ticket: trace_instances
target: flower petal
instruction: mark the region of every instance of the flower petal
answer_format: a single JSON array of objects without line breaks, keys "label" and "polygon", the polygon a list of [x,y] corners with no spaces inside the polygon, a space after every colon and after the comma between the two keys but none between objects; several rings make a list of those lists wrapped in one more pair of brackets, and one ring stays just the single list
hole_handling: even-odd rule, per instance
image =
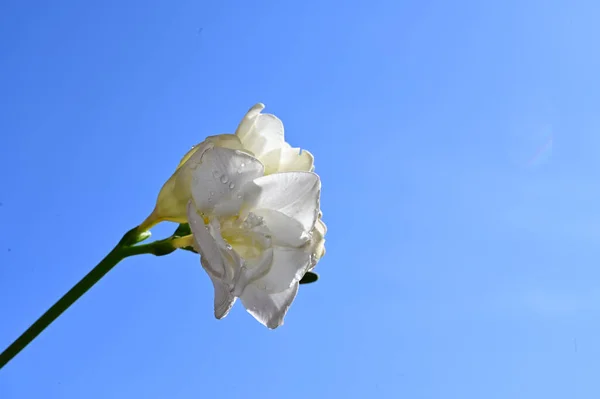
[{"label": "flower petal", "polygon": [[269,272],[264,276],[255,280],[253,284],[259,289],[269,293],[276,293],[284,291],[293,285],[300,281],[310,266],[311,258],[311,253],[303,249],[275,246],[273,249],[273,260]]},{"label": "flower petal", "polygon": [[192,196],[198,210],[206,214],[225,215],[232,215],[237,213],[243,201],[241,191],[246,183],[263,174],[263,165],[255,158],[240,151],[216,147],[204,152],[193,173],[192,180]]},{"label": "flower petal", "polygon": [[[233,306],[236,300],[236,298],[230,291],[228,286],[221,280],[212,276],[209,273],[209,276],[213,284],[214,290],[214,312],[215,318],[220,319],[224,318],[229,312]],[[210,266],[204,264],[205,260],[203,257],[201,262],[205,269]]]},{"label": "flower petal", "polygon": [[211,146],[215,146],[239,150],[243,149],[241,142],[237,136],[233,134],[222,134],[220,135],[208,136],[205,140],[197,145],[193,146],[184,156],[181,160],[177,168],[178,169],[186,163],[191,157],[195,153],[199,150],[202,152],[207,149]]},{"label": "flower petal", "polygon": [[205,141],[193,147],[187,152],[178,165],[176,170],[163,186],[160,190],[154,212],[157,217],[162,220],[167,220],[182,223],[186,221],[186,208],[188,200],[192,197],[190,189],[194,167],[200,160],[205,151],[216,146],[234,149],[241,149],[242,145],[237,136],[229,134],[227,135],[208,136]]},{"label": "flower petal", "polygon": [[247,285],[265,276],[270,271],[274,256],[274,250],[271,247],[262,253],[260,258],[249,262],[245,262],[237,276],[232,294],[239,297]]},{"label": "flower petal", "polygon": [[194,237],[196,250],[201,254],[201,265],[210,277],[214,287],[214,313],[216,318],[220,319],[226,316],[235,302],[235,297],[231,292],[231,288],[233,288],[235,275],[241,272],[242,261],[237,255],[225,242],[220,235],[217,220],[207,226],[197,212],[191,200],[188,204],[188,220]]},{"label": "flower petal", "polygon": [[[315,257],[314,262],[315,266],[319,259],[325,255],[325,236],[327,229],[325,225],[320,218],[316,223],[311,235],[311,244],[312,252]],[[314,265],[311,266],[314,267]]]},{"label": "flower petal", "polygon": [[256,118],[261,112],[265,107],[265,105],[261,103],[257,103],[249,109],[245,116],[242,119],[236,130],[235,134],[238,138],[243,139],[248,135],[253,127]]},{"label": "flower petal", "polygon": [[236,130],[236,134],[242,143],[244,148],[252,152],[255,156],[259,157],[275,149],[285,146],[283,122],[275,116],[271,114],[260,114],[265,107],[263,103],[258,103],[249,110],[240,123]]},{"label": "flower petal", "polygon": [[293,171],[313,171],[314,167],[314,156],[308,151],[297,148],[291,148],[282,150],[281,158],[281,162],[279,170],[280,172]]},{"label": "flower petal", "polygon": [[313,171],[314,167],[314,157],[309,151],[303,151],[299,148],[282,147],[271,151],[260,157],[261,162],[265,165],[265,175],[281,172],[294,171]]},{"label": "flower petal", "polygon": [[253,317],[261,323],[271,329],[275,329],[284,323],[284,317],[296,296],[298,291],[298,285],[297,283],[286,290],[275,294],[270,294],[260,290],[253,284],[248,285],[242,294],[241,299],[244,306]]},{"label": "flower petal", "polygon": [[319,213],[320,181],[319,176],[311,172],[283,172],[257,178],[246,186],[244,196],[245,205],[242,212],[245,216],[251,211],[256,213],[259,209],[269,209],[276,210],[298,221],[303,227],[306,233],[310,232],[313,228]]},{"label": "flower petal", "polygon": [[233,275],[234,270],[227,270],[229,265],[226,265],[220,249],[215,239],[210,233],[207,226],[200,215],[199,216],[191,200],[188,204],[188,219],[191,231],[192,231],[197,250],[201,255],[203,260],[202,265],[209,275],[218,279],[224,280]]},{"label": "flower petal", "polygon": [[300,222],[293,218],[279,211],[275,210],[262,208],[255,210],[251,213],[261,218],[269,233],[275,245],[280,245],[292,247],[299,247],[303,245],[309,240],[309,236]]}]

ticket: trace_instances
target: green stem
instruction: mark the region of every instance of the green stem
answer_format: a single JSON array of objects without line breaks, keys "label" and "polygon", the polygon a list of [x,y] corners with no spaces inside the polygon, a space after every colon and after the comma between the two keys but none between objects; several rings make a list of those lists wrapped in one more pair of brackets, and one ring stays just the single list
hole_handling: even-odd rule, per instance
[{"label": "green stem", "polygon": [[156,254],[156,248],[151,244],[136,246],[133,245],[149,237],[149,232],[139,232],[136,227],[125,234],[121,240],[113,250],[95,267],[53,305],[6,349],[0,355],[0,370],[22,350],[29,344],[45,329],[114,267],[122,260],[127,257],[147,253],[151,253]]}]

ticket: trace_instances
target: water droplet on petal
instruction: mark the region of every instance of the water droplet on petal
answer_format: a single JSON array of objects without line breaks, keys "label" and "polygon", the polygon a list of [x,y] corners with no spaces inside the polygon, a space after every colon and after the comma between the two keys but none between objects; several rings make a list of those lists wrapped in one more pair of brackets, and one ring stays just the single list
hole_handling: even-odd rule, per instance
[{"label": "water droplet on petal", "polygon": [[240,194],[238,194],[237,197],[238,199],[242,199],[242,195]]},{"label": "water droplet on petal", "polygon": [[213,173],[212,172],[214,178],[219,178],[220,174],[221,173],[217,170],[214,170]]},{"label": "water droplet on petal", "polygon": [[224,175],[222,175],[220,179],[221,183],[225,184],[226,183],[229,181],[228,176]]},{"label": "water droplet on petal", "polygon": [[229,185],[229,188],[232,189],[236,186],[235,185],[232,181]]},{"label": "water droplet on petal", "polygon": [[242,169],[245,167],[245,163],[242,162],[239,166],[238,170],[237,171],[238,174],[241,174],[242,173]]}]

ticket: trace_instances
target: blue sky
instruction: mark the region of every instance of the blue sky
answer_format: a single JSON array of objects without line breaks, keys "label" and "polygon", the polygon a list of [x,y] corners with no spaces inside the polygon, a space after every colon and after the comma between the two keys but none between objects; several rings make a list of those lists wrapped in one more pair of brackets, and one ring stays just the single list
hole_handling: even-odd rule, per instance
[{"label": "blue sky", "polygon": [[[269,332],[238,306],[221,322],[212,317],[212,286],[193,254],[178,252],[163,258],[147,256],[126,259],[0,372],[0,399],[264,397],[268,398],[594,398],[600,396],[600,218],[598,214],[600,163],[600,55],[597,51],[599,5],[592,1],[369,1],[239,2],[153,1],[3,1],[0,5],[0,171],[0,345],[3,349],[106,254],[125,231],[141,222],[152,208],[159,189],[188,148],[208,135],[233,131],[248,108],[259,101],[284,121],[288,142],[312,151],[323,183],[322,206],[328,228],[327,255],[319,264],[320,282],[302,288],[282,328]],[[174,226],[155,228],[154,237],[168,236]]]}]

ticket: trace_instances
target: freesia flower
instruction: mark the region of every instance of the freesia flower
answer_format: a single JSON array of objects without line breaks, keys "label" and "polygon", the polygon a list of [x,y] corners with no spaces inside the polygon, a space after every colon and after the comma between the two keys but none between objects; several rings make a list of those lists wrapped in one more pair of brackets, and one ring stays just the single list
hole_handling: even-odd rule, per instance
[{"label": "freesia flower", "polygon": [[261,113],[265,106],[259,103],[250,109],[240,123],[235,133],[211,136],[191,149],[182,159],[175,172],[160,191],[155,209],[143,225],[150,225],[162,220],[189,223],[193,235],[178,240],[177,245],[181,247],[192,245],[201,256],[201,263],[213,282],[215,293],[214,313],[218,319],[225,317],[238,297],[252,316],[271,329],[281,325],[288,309],[297,294],[299,282],[307,271],[311,270],[325,253],[324,242],[326,227],[322,221],[319,206],[320,180],[314,171],[314,158],[309,152],[294,148],[285,142],[283,123],[275,115]]},{"label": "freesia flower", "polygon": [[299,282],[305,273],[315,265],[322,253],[324,226],[318,222],[319,214],[320,178],[312,172],[280,172],[265,176],[263,164],[256,158],[241,151],[217,147],[213,147],[203,152],[201,159],[194,169],[191,188],[192,198],[188,203],[187,214],[197,250],[201,255],[201,263],[213,282],[215,292],[214,299],[215,318],[221,319],[226,316],[238,297],[249,312],[260,322],[270,328],[275,328],[283,324],[284,317],[298,291]]}]

